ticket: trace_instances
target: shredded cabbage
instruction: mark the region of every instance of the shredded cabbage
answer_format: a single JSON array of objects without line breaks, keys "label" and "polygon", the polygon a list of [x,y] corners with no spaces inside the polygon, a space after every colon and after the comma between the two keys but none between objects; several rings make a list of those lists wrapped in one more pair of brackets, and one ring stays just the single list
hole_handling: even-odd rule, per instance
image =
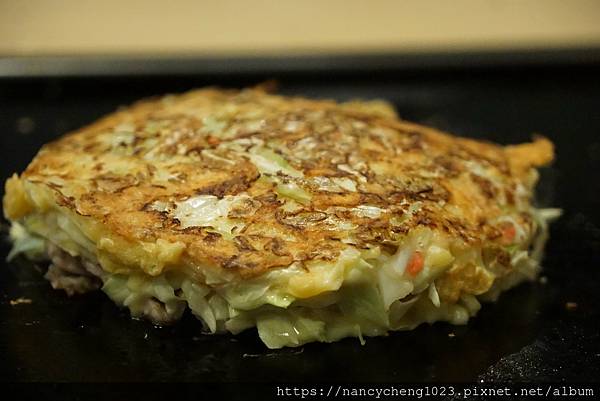
[{"label": "shredded cabbage", "polygon": [[337,261],[333,263],[320,261],[315,261],[306,263],[307,272],[291,276],[288,282],[287,289],[291,295],[297,298],[310,298],[329,291],[337,291],[342,285],[347,277],[349,272],[354,268],[364,267],[360,252],[354,248],[350,247],[340,252]]},{"label": "shredded cabbage", "polygon": [[297,184],[293,182],[287,183],[281,183],[276,186],[276,192],[280,195],[294,200],[302,204],[306,204],[310,202],[312,195],[306,191]]},{"label": "shredded cabbage", "polygon": [[272,150],[264,147],[257,146],[250,149],[250,151],[247,155],[256,166],[261,173],[272,174],[274,175],[280,172],[293,177],[303,177],[303,173],[300,171],[295,169],[281,156],[276,153]]},{"label": "shredded cabbage", "polygon": [[431,283],[429,287],[428,294],[428,296],[434,306],[439,307],[440,307],[440,300],[435,283]]},{"label": "shredded cabbage", "polygon": [[345,191],[356,192],[356,183],[351,179],[347,177],[331,177],[317,176],[312,178],[312,182],[317,185],[320,190],[330,192],[341,192]]},{"label": "shredded cabbage", "polygon": [[164,306],[167,314],[174,316],[174,320],[178,319],[185,309],[185,302],[176,295],[173,287],[164,276],[151,277],[140,275],[132,275],[128,277],[123,275],[115,274],[106,276],[102,289],[115,303],[127,307],[130,311],[132,316],[139,317],[143,315],[147,304],[149,300],[154,299],[159,300]]},{"label": "shredded cabbage", "polygon": [[544,209],[534,209],[534,217],[538,226],[539,234],[534,242],[531,254],[531,258],[539,262],[541,262],[544,246],[549,236],[549,223],[559,218],[562,213],[562,209],[550,208],[546,208]]},{"label": "shredded cabbage", "polygon": [[[483,266],[480,250],[472,249],[451,253],[447,242],[441,241],[429,229],[415,230],[402,242],[395,253],[390,254],[377,247],[361,251],[351,246],[343,250],[335,262],[316,261],[306,263],[304,268],[275,269],[260,277],[240,282],[231,281],[207,271],[204,283],[197,282],[177,273],[167,271],[155,277],[145,274],[126,275],[106,273],[102,289],[115,303],[127,307],[133,316],[145,315],[150,301],[160,301],[169,317],[179,318],[187,306],[211,333],[227,331],[234,333],[256,326],[261,339],[270,348],[299,345],[313,341],[332,342],[348,336],[359,337],[381,335],[390,330],[411,329],[424,322],[447,321],[454,324],[463,324],[480,309],[479,299],[492,299],[501,291],[526,278],[534,278],[539,270],[539,261],[548,230],[547,222],[561,214],[555,209],[540,209],[535,214],[537,225],[532,253],[516,248],[510,253],[515,272],[497,279],[490,291],[479,297],[464,292],[457,303],[449,304],[440,299],[434,280],[454,264],[472,262]],[[44,237],[52,236],[53,241],[72,254],[88,257],[94,247],[74,221],[52,212],[25,219],[26,227],[14,222],[10,234],[15,244],[9,258],[21,252],[32,258],[44,256]],[[200,204],[195,204],[197,199],[189,199],[189,215],[194,213],[198,223],[213,223],[225,218],[230,206],[215,198],[202,198]],[[289,202],[302,202],[307,200],[300,187],[279,183],[280,195],[290,198]],[[424,253],[424,267],[413,277],[405,270],[408,262],[416,250]],[[262,149],[260,155],[281,168],[282,158]],[[365,215],[382,213],[378,210],[362,208]],[[212,214],[195,213],[209,208]],[[180,213],[185,213],[184,207],[178,208]]]},{"label": "shredded cabbage", "polygon": [[18,254],[24,254],[28,259],[35,260],[41,260],[45,258],[45,243],[44,239],[31,233],[20,224],[16,222],[13,222],[10,228],[9,234],[11,239],[13,242],[13,246],[7,257],[7,261],[12,261]]},{"label": "shredded cabbage", "polygon": [[277,289],[271,288],[272,284],[268,279],[263,278],[262,280],[255,280],[249,283],[228,285],[221,290],[222,295],[229,303],[233,308],[241,310],[251,310],[267,304],[276,306],[282,308],[286,308],[296,299],[291,295],[283,291]]},{"label": "shredded cabbage", "polygon": [[362,286],[343,287],[343,292],[338,305],[345,317],[352,320],[361,327],[363,331],[368,330],[370,336],[385,333],[389,324],[389,317],[378,292],[374,286],[370,285],[360,285]]},{"label": "shredded cabbage", "polygon": [[226,238],[231,238],[233,229],[237,227],[241,228],[245,225],[241,222],[227,217],[230,210],[234,207],[236,203],[249,199],[249,196],[245,194],[239,195],[227,195],[220,199],[213,195],[200,195],[191,197],[184,201],[176,203],[176,208],[172,213],[174,217],[180,221],[182,228],[195,226],[202,227],[211,227]]},{"label": "shredded cabbage", "polygon": [[193,314],[198,317],[201,321],[205,323],[209,330],[213,333],[215,333],[217,329],[217,320],[212,308],[205,297],[211,292],[207,287],[193,283],[186,279],[182,284],[181,288],[184,298],[187,302]]},{"label": "shredded cabbage", "polygon": [[281,348],[285,346],[296,346],[313,341],[326,341],[325,328],[325,322],[317,319],[312,319],[290,311],[288,313],[272,312],[265,312],[259,315],[256,320],[256,324],[260,339],[270,348]]},{"label": "shredded cabbage", "polygon": [[403,298],[412,292],[414,286],[412,282],[399,276],[391,264],[384,264],[378,271],[378,283],[380,292],[385,309],[388,310],[395,301]]}]

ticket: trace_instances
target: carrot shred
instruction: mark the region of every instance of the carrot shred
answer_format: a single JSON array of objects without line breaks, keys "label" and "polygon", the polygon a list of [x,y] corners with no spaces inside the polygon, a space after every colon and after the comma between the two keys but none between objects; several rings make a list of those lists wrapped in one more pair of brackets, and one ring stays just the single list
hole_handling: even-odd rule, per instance
[{"label": "carrot shred", "polygon": [[424,265],[424,258],[422,252],[418,251],[416,251],[411,257],[408,262],[406,269],[409,274],[414,277],[415,276],[423,269]]},{"label": "carrot shred", "polygon": [[513,224],[506,224],[508,225],[504,226],[502,231],[503,239],[505,243],[509,244],[513,242],[516,236],[516,230]]}]

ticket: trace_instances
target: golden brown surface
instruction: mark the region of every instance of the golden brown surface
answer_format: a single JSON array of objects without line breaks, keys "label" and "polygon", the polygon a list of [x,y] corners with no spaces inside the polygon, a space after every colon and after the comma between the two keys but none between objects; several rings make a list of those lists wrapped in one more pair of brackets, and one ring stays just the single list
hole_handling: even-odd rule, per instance
[{"label": "golden brown surface", "polygon": [[[185,244],[184,255],[189,260],[253,276],[279,266],[312,259],[333,259],[348,242],[360,248],[372,244],[395,246],[410,229],[423,225],[474,245],[502,243],[502,224],[496,220],[507,213],[516,216],[527,226],[531,187],[530,168],[548,163],[553,157],[552,143],[540,137],[534,143],[507,147],[457,137],[394,118],[386,107],[318,101],[265,94],[259,90],[232,91],[203,89],[181,95],[141,102],[44,146],[20,178],[53,189],[59,204],[133,242],[154,242],[159,239]],[[214,231],[214,226],[191,226],[175,218],[178,204],[190,198],[207,195],[236,200],[226,213],[236,226],[228,236]],[[301,187],[309,199],[294,204],[275,190],[277,185]],[[253,155],[270,155],[289,164],[274,173],[257,164]]]}]

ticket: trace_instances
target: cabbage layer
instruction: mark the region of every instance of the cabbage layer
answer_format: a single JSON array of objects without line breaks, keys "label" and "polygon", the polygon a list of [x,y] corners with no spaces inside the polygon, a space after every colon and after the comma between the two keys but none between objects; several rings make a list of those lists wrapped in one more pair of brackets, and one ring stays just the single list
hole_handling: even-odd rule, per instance
[{"label": "cabbage layer", "polygon": [[[255,326],[261,339],[269,348],[292,347],[315,341],[332,342],[347,337],[357,337],[363,342],[365,337],[385,335],[389,331],[411,329],[424,322],[446,321],[455,324],[465,324],[480,308],[479,300],[494,300],[499,293],[526,279],[533,279],[538,273],[542,249],[548,235],[548,221],[559,214],[555,209],[541,209],[534,212],[537,228],[523,249],[515,246],[507,247],[513,268],[509,274],[496,277],[493,267],[485,265],[479,249],[457,247],[437,233],[425,228],[419,228],[410,233],[392,254],[377,246],[367,249],[358,249],[349,244],[336,261],[311,261],[302,266],[294,264],[286,268],[272,270],[258,277],[246,280],[232,280],[215,273],[213,268],[198,266],[164,270],[155,276],[139,271],[115,268],[115,261],[107,268],[106,259],[92,240],[86,236],[85,230],[69,215],[50,210],[42,214],[32,214],[13,224],[11,231],[14,246],[9,258],[21,253],[32,259],[43,257],[46,241],[50,241],[72,255],[98,262],[104,269],[102,289],[117,305],[128,308],[134,317],[144,316],[144,305],[150,300],[160,302],[168,313],[179,317],[187,307],[202,323],[204,331],[211,333],[231,332],[235,334]],[[488,277],[494,277],[493,284],[479,294],[463,290],[457,299],[449,301],[439,295],[436,280],[452,269],[471,263]],[[416,272],[410,269],[411,259],[416,251],[423,255],[422,267]]]}]

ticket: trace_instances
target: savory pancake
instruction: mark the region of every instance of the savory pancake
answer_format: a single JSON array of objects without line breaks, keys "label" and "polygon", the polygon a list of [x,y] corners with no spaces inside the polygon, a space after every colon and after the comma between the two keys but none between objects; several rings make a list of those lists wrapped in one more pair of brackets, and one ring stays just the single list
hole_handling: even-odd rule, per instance
[{"label": "savory pancake", "polygon": [[165,325],[177,320],[188,306],[210,332],[238,332],[256,325],[262,340],[271,348],[299,345],[311,341],[333,341],[348,336],[371,336],[439,320],[462,324],[480,308],[479,299],[492,298],[520,281],[536,277],[547,232],[546,220],[558,214],[556,210],[539,210],[532,206],[533,189],[537,179],[536,167],[549,163],[553,157],[552,142],[540,137],[530,143],[506,147],[458,137],[398,119],[390,106],[382,101],[341,103],[270,95],[258,89],[236,90],[205,89],[140,102],[44,146],[24,172],[7,180],[3,211],[13,224],[14,254],[22,252],[33,258],[47,256],[52,261],[46,276],[54,286],[72,294],[100,288],[115,302],[130,309],[131,313]]}]

